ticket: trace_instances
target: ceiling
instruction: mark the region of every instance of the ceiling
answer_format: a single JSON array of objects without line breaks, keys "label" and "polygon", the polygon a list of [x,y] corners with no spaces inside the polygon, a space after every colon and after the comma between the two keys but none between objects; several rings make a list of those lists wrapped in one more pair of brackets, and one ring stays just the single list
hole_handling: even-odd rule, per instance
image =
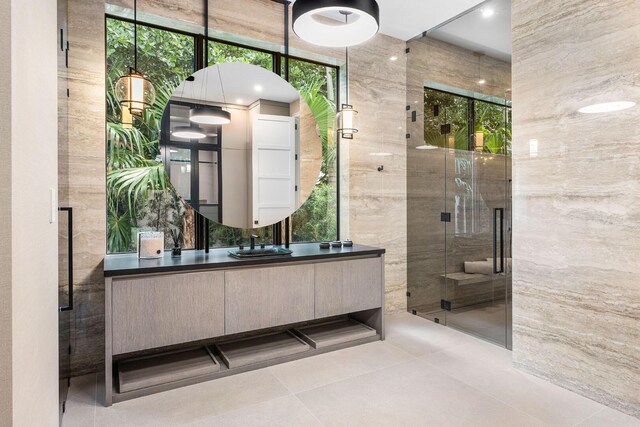
[{"label": "ceiling", "polygon": [[380,8],[380,32],[387,35],[406,41],[451,19],[480,4],[483,0],[377,0]]},{"label": "ceiling", "polygon": [[[406,41],[420,35],[425,31],[429,31],[429,35],[435,38],[506,61],[511,61],[511,0],[377,0],[380,10],[380,32],[387,35]],[[491,9],[494,13],[489,17],[484,17],[482,12],[487,9]]]},{"label": "ceiling", "polygon": [[235,63],[227,63],[206,68],[195,73],[193,82],[185,81],[174,90],[172,99],[185,99],[215,103],[227,103],[246,106],[250,105],[259,99],[269,100],[278,102],[291,103],[299,100],[300,96],[296,89],[276,74],[257,66]]},{"label": "ceiling", "polygon": [[[431,37],[509,62],[511,61],[511,0],[489,0],[479,7],[451,22],[429,33]],[[482,15],[488,11],[493,11],[493,15],[486,17]]]},{"label": "ceiling", "polygon": [[482,0],[377,0],[380,10],[380,32],[387,35],[406,41],[458,15],[482,2]]}]

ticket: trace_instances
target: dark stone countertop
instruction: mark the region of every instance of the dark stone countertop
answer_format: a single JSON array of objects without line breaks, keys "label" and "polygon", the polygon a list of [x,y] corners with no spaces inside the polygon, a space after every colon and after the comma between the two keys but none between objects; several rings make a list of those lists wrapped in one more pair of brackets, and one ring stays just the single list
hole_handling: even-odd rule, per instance
[{"label": "dark stone countertop", "polygon": [[112,277],[145,274],[201,270],[256,265],[271,265],[288,262],[300,262],[334,258],[345,258],[357,256],[376,255],[381,255],[385,253],[384,249],[355,244],[350,248],[342,248],[320,249],[319,243],[302,243],[300,244],[291,244],[290,249],[294,252],[287,256],[248,258],[250,259],[238,259],[231,257],[228,253],[229,248],[221,248],[211,249],[208,254],[203,250],[183,250],[181,257],[171,258],[171,251],[166,251],[162,258],[154,259],[138,259],[136,254],[115,254],[104,256],[104,277]]}]

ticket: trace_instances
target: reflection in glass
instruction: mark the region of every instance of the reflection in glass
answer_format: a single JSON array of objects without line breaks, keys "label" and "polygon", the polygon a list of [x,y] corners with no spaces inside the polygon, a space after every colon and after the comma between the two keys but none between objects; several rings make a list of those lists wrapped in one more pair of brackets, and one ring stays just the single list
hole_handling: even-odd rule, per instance
[{"label": "reflection in glass", "polygon": [[[225,63],[208,67],[193,74],[174,90],[163,115],[160,145],[178,147],[191,150],[191,173],[190,192],[183,192],[176,187],[177,192],[184,199],[196,210],[208,219],[230,227],[249,228],[268,226],[283,220],[294,212],[306,201],[318,181],[322,159],[322,144],[313,113],[297,90],[277,75],[260,67],[244,63]],[[202,136],[183,132],[184,127],[193,127],[193,111],[222,110],[230,119],[228,124],[199,123],[198,128]],[[165,152],[164,165],[171,163]],[[173,184],[174,175],[168,176]]]}]

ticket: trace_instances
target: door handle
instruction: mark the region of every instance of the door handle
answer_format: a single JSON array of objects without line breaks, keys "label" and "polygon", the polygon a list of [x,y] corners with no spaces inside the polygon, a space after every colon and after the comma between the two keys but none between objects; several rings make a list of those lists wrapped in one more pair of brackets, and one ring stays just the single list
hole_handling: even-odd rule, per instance
[{"label": "door handle", "polygon": [[67,212],[68,216],[68,277],[69,283],[68,304],[65,306],[59,306],[59,312],[72,311],[74,306],[73,291],[74,286],[73,283],[73,209],[70,207],[59,207],[57,210]]},{"label": "door handle", "polygon": [[[493,273],[496,274],[500,273],[504,273],[504,212],[504,208],[494,208],[493,215]],[[499,253],[500,257],[500,267],[498,270],[498,248],[497,250],[498,243],[498,239],[499,241],[500,249]],[[499,228],[497,225],[497,221],[499,217]],[[499,240],[498,237],[498,232],[499,234]]]}]

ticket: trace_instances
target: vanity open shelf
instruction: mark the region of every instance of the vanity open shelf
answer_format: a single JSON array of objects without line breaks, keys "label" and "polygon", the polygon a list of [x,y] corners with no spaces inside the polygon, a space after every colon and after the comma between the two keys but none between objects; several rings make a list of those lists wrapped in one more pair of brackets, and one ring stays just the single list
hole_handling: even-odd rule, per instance
[{"label": "vanity open shelf", "polygon": [[117,393],[124,393],[188,379],[214,374],[220,371],[220,365],[207,345],[200,347],[174,351],[156,355],[141,357],[117,362]]},{"label": "vanity open shelf", "polygon": [[226,249],[214,250],[209,258],[195,254],[185,258],[187,265],[159,260],[156,268],[142,261],[140,271],[134,268],[132,259],[123,259],[123,255],[105,258],[105,320],[106,324],[105,359],[105,405],[113,403],[353,346],[384,339],[384,250],[356,245],[352,248],[344,248],[321,252],[317,244],[299,244],[292,247],[294,255],[286,258],[234,260],[226,255]]},{"label": "vanity open shelf", "polygon": [[249,337],[222,341],[179,350],[173,350],[140,357],[127,358],[114,362],[112,396],[112,402],[118,402],[236,374],[350,347],[380,340],[381,336],[372,328],[350,317],[344,317],[330,321],[312,322],[308,325],[274,332],[270,331]]},{"label": "vanity open shelf", "polygon": [[355,320],[350,318],[340,320],[336,320],[316,325],[311,325],[301,328],[295,329],[294,332],[315,349],[323,348],[373,337],[380,339],[375,329]]}]

